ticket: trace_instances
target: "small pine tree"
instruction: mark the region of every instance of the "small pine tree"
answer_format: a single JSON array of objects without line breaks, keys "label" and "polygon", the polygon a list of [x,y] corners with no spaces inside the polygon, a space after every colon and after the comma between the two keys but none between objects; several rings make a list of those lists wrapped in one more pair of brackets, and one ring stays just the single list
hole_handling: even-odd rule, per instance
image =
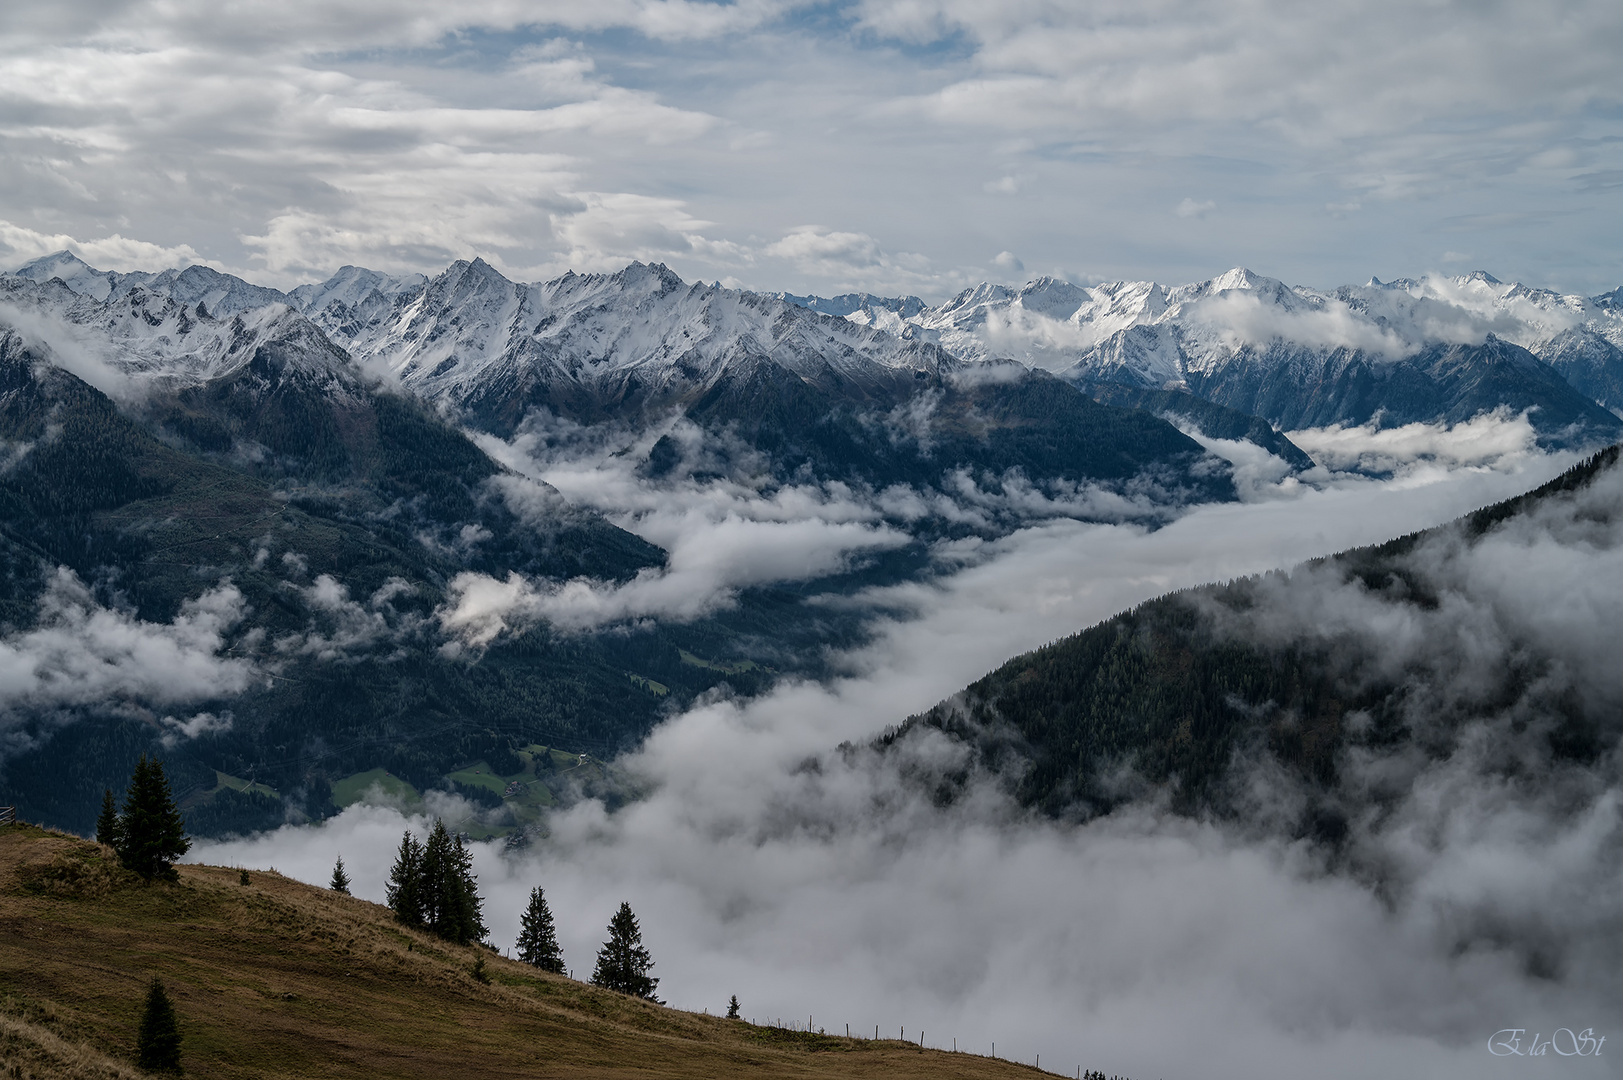
[{"label": "small pine tree", "polygon": [[239,884],[245,886],[250,885],[250,877],[248,872],[245,867],[239,868]]},{"label": "small pine tree", "polygon": [[189,851],[190,842],[184,833],[184,824],[159,761],[143,755],[137,763],[117,826],[118,852],[122,865],[150,880],[159,877],[174,879],[173,861]]},{"label": "small pine tree", "polygon": [[408,831],[404,834],[386,889],[387,904],[401,921],[412,926],[421,926],[424,921],[422,893],[420,886],[422,873],[423,848]]},{"label": "small pine tree", "polygon": [[346,895],[350,894],[350,879],[345,871],[341,854],[336,861],[329,887],[333,891]]},{"label": "small pine tree", "polygon": [[148,987],[137,1037],[137,1064],[143,1069],[151,1071],[179,1071],[181,1035],[173,1007],[160,980],[155,975]]},{"label": "small pine tree", "polygon": [[489,985],[491,981],[487,968],[486,958],[482,954],[477,956],[471,970],[472,977],[477,981],[483,984]]},{"label": "small pine tree", "polygon": [[600,949],[591,982],[595,985],[658,1002],[655,992],[659,980],[648,974],[653,965],[649,952],[641,943],[640,927],[628,903],[623,902],[609,925],[609,939]]},{"label": "small pine tree", "polygon": [[119,820],[115,798],[110,788],[106,788],[97,822],[95,840],[116,850],[119,846],[118,836]]},{"label": "small pine tree", "polygon": [[518,959],[555,974],[564,974],[565,967],[552,916],[541,887],[537,886],[532,889],[528,907],[521,917],[521,931],[517,939]]},{"label": "small pine tree", "polygon": [[731,1019],[740,1019],[740,1004],[736,995],[730,997],[726,1014],[726,1018]]}]

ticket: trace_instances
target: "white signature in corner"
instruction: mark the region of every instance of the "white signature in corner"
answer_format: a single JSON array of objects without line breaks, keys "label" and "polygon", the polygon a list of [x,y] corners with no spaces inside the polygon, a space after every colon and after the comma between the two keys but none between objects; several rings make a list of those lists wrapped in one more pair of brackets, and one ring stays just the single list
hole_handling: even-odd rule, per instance
[{"label": "white signature in corner", "polygon": [[1502,1029],[1489,1038],[1489,1051],[1496,1056],[1546,1056],[1550,1053],[1565,1057],[1576,1056],[1601,1056],[1601,1048],[1607,1036],[1596,1036],[1592,1027],[1576,1033],[1570,1028],[1558,1028],[1547,1039],[1537,1032],[1524,1044],[1525,1029]]}]

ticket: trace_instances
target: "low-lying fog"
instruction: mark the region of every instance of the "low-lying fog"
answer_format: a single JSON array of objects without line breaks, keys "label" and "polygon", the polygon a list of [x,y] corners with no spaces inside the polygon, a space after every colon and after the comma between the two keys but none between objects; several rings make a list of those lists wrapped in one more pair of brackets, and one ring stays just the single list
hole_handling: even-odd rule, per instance
[{"label": "low-lying fog", "polygon": [[[1603,973],[1556,979],[1527,974],[1506,949],[1453,950],[1440,927],[1453,907],[1513,902],[1598,912],[1580,932],[1616,936],[1623,880],[1601,901],[1596,876],[1563,873],[1620,831],[1615,797],[1568,826],[1537,828],[1501,814],[1437,839],[1439,871],[1422,888],[1394,898],[1324,869],[1309,849],[1168,816],[1151,802],[1078,827],[1034,820],[1006,802],[993,783],[946,811],[918,799],[896,777],[900,762],[955,753],[939,736],[920,735],[891,757],[828,755],[841,740],[860,741],[945,697],[1008,658],[1170,589],[1252,573],[1420,529],[1537,485],[1575,460],[1536,451],[1525,422],[1501,415],[1455,429],[1301,433],[1302,446],[1336,469],[1359,463],[1387,474],[1380,480],[1330,471],[1292,479],[1244,446],[1219,446],[1239,467],[1248,501],[1197,509],[1158,529],[1041,517],[1004,539],[944,545],[936,580],[884,589],[885,615],[870,646],[838,659],[842,676],[826,684],[787,683],[756,701],[709,700],[670,720],[621,765],[644,779],[648,797],[613,813],[589,800],[551,818],[550,836],[516,857],[476,844],[476,863],[494,943],[510,948],[531,886],[544,886],[574,976],[588,978],[610,914],[625,899],[639,916],[663,997],[678,1008],[719,1012],[736,993],[745,1017],[895,1037],[1018,1059],[1069,1075],[1079,1067],[1140,1078],[1346,1077],[1606,1074],[1614,1041],[1623,1061],[1618,984]],[[728,590],[799,565],[822,568],[885,539],[897,520],[827,488],[761,495],[720,483],[658,489],[638,481],[624,460],[588,447],[548,455],[515,442],[504,453],[576,501],[589,503],[673,552],[673,568],[636,597],[598,589],[577,626],[634,617],[671,617],[727,601]],[[323,885],[341,853],[358,895],[379,901],[401,830],[426,826],[384,805],[358,805],[321,824],[193,847],[195,860],[269,868]],[[1494,1058],[1487,1042],[1500,1028],[1609,1034],[1602,1057]],[[530,601],[530,617],[559,617],[585,609]],[[468,631],[472,641],[507,624],[487,621]]]}]

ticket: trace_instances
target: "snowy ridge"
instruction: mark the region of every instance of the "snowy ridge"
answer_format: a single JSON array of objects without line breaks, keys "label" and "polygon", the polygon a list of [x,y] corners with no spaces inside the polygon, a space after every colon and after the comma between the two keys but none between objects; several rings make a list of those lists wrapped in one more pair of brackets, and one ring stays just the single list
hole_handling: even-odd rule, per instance
[{"label": "snowy ridge", "polygon": [[385,365],[404,385],[428,399],[467,404],[496,392],[527,394],[538,387],[602,398],[678,398],[704,391],[726,373],[738,373],[757,363],[771,363],[811,382],[835,381],[863,388],[917,372],[934,373],[951,360],[936,349],[842,319],[818,314],[777,297],[684,281],[663,265],[634,263],[614,274],[573,274],[538,284],[514,283],[478,259],[459,263],[418,286],[368,292],[357,304],[330,282],[301,297],[305,312],[360,361]]},{"label": "snowy ridge", "polygon": [[[233,376],[271,349],[279,377],[292,376],[337,398],[355,394],[358,373],[347,357],[316,326],[282,302],[264,303],[229,315],[233,302],[255,297],[255,290],[281,297],[280,293],[259,288],[209,270],[206,276],[167,272],[162,275],[79,274],[80,292],[61,279],[41,282],[19,275],[0,277],[0,323],[43,343],[96,386],[121,398],[139,398],[196,386]],[[96,299],[99,283],[107,285],[105,299]]]},{"label": "snowy ridge", "polygon": [[[1007,357],[1050,370],[1134,378],[1140,382],[1177,381],[1184,370],[1211,371],[1239,352],[1283,342],[1323,351],[1346,348],[1389,357],[1409,355],[1429,344],[1481,344],[1491,334],[1542,355],[1559,339],[1595,337],[1623,349],[1623,289],[1591,298],[1505,283],[1482,271],[1455,278],[1404,279],[1319,291],[1235,268],[1210,280],[1168,287],[1149,281],[1114,282],[1084,287],[1045,277],[1016,288],[983,282],[940,305],[892,320],[899,330],[909,325],[963,359]],[[871,325],[900,302],[875,299],[844,316]],[[1139,327],[1173,327],[1172,339],[1162,332],[1113,340]],[[1168,350],[1174,339],[1180,356],[1173,371]],[[789,299],[816,307],[829,302],[785,295]]]},{"label": "snowy ridge", "polygon": [[[904,317],[896,313],[897,300],[872,300],[845,315],[847,319],[932,341],[964,359],[1010,358],[1076,379],[1213,393],[1217,383],[1293,380],[1303,387],[1345,377],[1354,365],[1374,372],[1438,346],[1484,346],[1495,339],[1520,346],[1547,363],[1579,393],[1616,411],[1623,408],[1623,289],[1589,298],[1504,282],[1483,271],[1457,277],[1406,278],[1323,291],[1284,283],[1238,267],[1209,280],[1174,286],[1133,280],[1082,287],[1045,276],[1017,288],[984,282],[937,306]],[[817,298],[792,298],[798,302],[827,304]]]},{"label": "snowy ridge", "polygon": [[1047,276],[1016,287],[984,282],[933,308],[914,298],[849,294],[831,299],[743,291],[684,281],[664,265],[633,263],[614,274],[567,274],[541,283],[514,283],[482,260],[458,261],[431,279],[345,266],[328,280],[281,294],[202,266],[128,275],[97,271],[66,252],[36,260],[5,279],[9,305],[43,304],[73,325],[98,328],[118,367],[134,378],[177,381],[219,378],[273,337],[306,335],[327,378],[352,378],[348,358],[430,401],[466,408],[480,423],[510,430],[533,407],[563,408],[585,419],[691,403],[728,381],[737,387],[787,377],[854,399],[881,397],[969,362],[1008,358],[1076,380],[1184,390],[1285,426],[1309,422],[1362,422],[1375,415],[1441,418],[1465,407],[1536,409],[1543,420],[1603,434],[1613,422],[1592,406],[1623,407],[1623,290],[1588,298],[1502,282],[1483,272],[1314,290],[1236,268],[1204,281],[1173,286],[1141,281],[1082,286]]}]

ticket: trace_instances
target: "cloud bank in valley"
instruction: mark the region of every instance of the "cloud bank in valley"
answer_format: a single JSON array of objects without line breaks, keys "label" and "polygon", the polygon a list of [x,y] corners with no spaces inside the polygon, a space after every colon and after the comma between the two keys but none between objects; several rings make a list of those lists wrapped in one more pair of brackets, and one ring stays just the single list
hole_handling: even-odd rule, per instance
[{"label": "cloud bank in valley", "polygon": [[[943,698],[1004,659],[1172,588],[1254,572],[1421,528],[1535,485],[1569,463],[1507,440],[1507,452],[1463,466],[1443,452],[1384,481],[1345,476],[1246,504],[1204,507],[1159,529],[1054,519],[998,539],[945,544],[937,555],[952,572],[861,597],[886,609],[868,646],[838,658],[842,675],[824,684],[788,682],[755,701],[705,700],[661,727],[621,765],[640,778],[648,797],[614,813],[589,800],[551,818],[549,836],[515,858],[480,845],[477,864],[497,942],[510,943],[530,885],[546,886],[570,965],[585,975],[610,913],[624,899],[638,912],[666,994],[678,1007],[719,1009],[734,992],[756,1020],[812,1014],[818,1026],[922,1030],[928,1042],[1031,1060],[1145,1076],[1481,1076],[1487,1036],[1502,1026],[1603,1026],[1615,1017],[1615,982],[1596,961],[1561,982],[1528,975],[1511,951],[1485,948],[1454,956],[1442,943],[1456,912],[1592,901],[1604,874],[1563,875],[1617,842],[1605,803],[1561,820],[1483,786],[1468,768],[1451,790],[1446,770],[1431,774],[1384,835],[1393,856],[1406,855],[1409,890],[1396,902],[1325,868],[1309,848],[1164,816],[1152,802],[1078,828],[1030,820],[1006,800],[995,777],[983,777],[971,797],[943,811],[908,776],[949,766],[963,749],[922,731],[891,756],[834,751]],[[358,806],[321,825],[198,847],[201,860],[268,865],[320,883],[341,851],[362,895],[380,900],[390,852],[407,820],[388,808]],[[1605,904],[1564,931],[1586,941],[1612,915]]]}]

